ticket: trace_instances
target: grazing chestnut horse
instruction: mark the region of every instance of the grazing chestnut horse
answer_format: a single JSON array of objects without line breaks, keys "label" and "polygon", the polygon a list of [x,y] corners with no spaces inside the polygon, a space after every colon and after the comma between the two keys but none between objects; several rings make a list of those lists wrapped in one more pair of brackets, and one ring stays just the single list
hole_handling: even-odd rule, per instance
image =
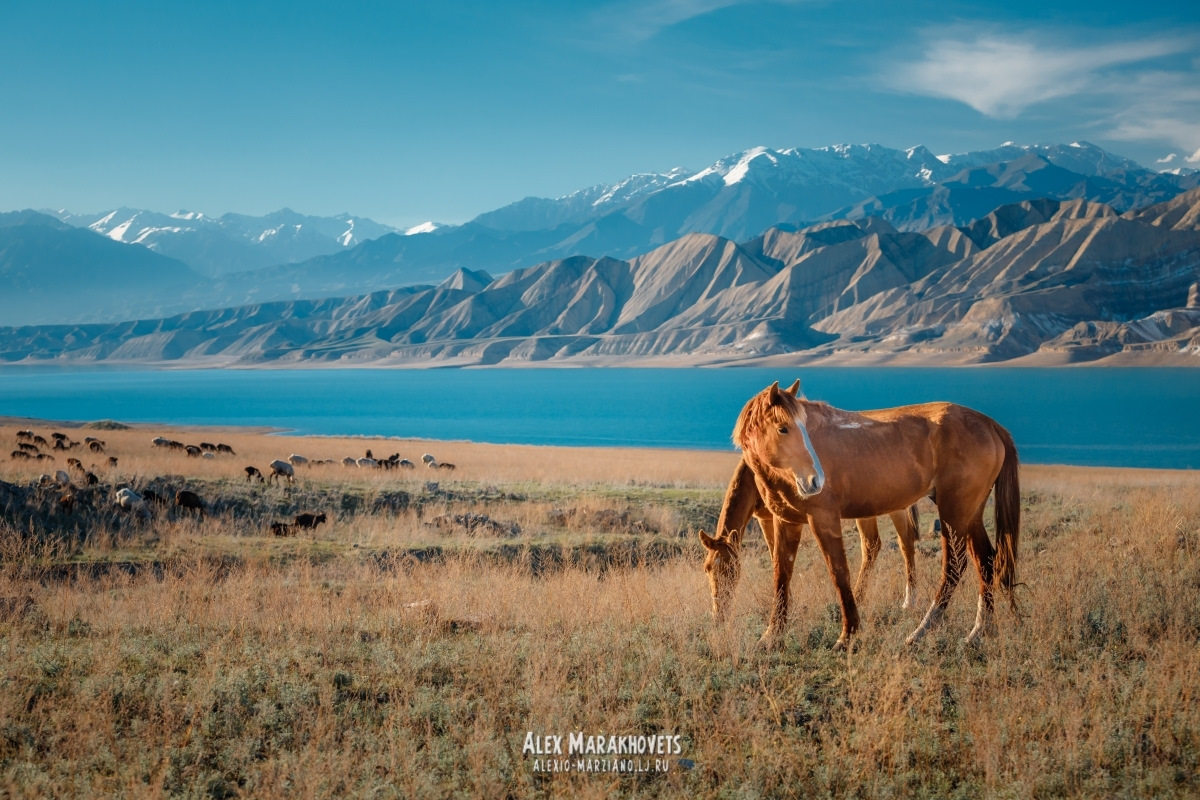
[{"label": "grazing chestnut horse", "polygon": [[[922,624],[906,639],[911,645],[939,621],[961,576],[964,550],[974,559],[981,584],[976,623],[966,640],[973,641],[992,626],[994,583],[1013,601],[1020,520],[1018,461],[1015,444],[1006,430],[986,415],[951,403],[931,403],[865,412],[845,411],[798,397],[799,381],[784,391],[775,383],[749,401],[740,414],[733,436],[767,509],[782,523],[773,552],[776,596],[764,642],[780,637],[786,620],[789,585],[801,526],[806,522],[814,533],[839,594],[844,624],[838,644],[844,647],[860,625],[841,538],[841,519],[859,519],[902,510],[928,495],[937,503],[943,538],[943,576]],[[706,564],[716,604],[728,601],[737,572],[737,550],[726,538],[700,537],[709,551]],[[983,521],[983,509],[994,486],[997,548],[989,541]]]},{"label": "grazing chestnut horse", "polygon": [[[732,550],[728,558],[710,558],[706,564],[711,580],[712,572],[722,561],[727,568],[737,569],[738,557],[746,528],[752,516],[759,521],[769,552],[773,555],[778,537],[800,538],[802,526],[776,518],[767,507],[758,490],[752,471],[744,460],[739,462],[726,492],[715,535],[711,537],[701,530],[701,540],[710,551]],[[918,507],[914,506],[888,514],[896,530],[904,562],[906,581],[903,608],[911,608],[915,598],[915,542],[919,537]],[[857,601],[861,602],[866,590],[872,568],[882,546],[877,518],[871,517],[855,520],[860,538],[862,559],[853,592]],[[731,578],[713,582],[713,610],[716,617],[723,618],[729,598],[717,598],[717,585],[730,593],[735,587],[739,575],[735,574]]]}]

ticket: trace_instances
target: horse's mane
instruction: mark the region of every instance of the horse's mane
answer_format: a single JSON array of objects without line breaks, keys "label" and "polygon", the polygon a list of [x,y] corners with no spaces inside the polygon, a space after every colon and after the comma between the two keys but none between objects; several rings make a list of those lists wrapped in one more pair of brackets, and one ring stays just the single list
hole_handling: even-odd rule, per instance
[{"label": "horse's mane", "polygon": [[776,385],[760,392],[749,400],[740,413],[733,432],[733,443],[744,451],[758,433],[766,427],[791,423],[799,410],[799,401],[786,392],[779,391]]},{"label": "horse's mane", "polygon": [[802,402],[806,418],[806,427],[817,427],[828,418],[835,415],[838,410],[823,401],[810,401],[802,397],[796,398],[784,391],[776,391],[773,399],[770,387],[753,397],[743,408],[735,425],[732,438],[735,445],[744,450],[756,433],[767,427],[790,423],[800,414]]}]

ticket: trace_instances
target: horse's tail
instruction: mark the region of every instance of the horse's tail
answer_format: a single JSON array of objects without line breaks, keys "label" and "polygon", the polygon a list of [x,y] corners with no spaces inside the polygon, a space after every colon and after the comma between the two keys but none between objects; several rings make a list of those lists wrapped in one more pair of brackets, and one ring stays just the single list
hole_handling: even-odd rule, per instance
[{"label": "horse's tail", "polygon": [[913,541],[920,540],[920,528],[918,507],[915,502],[907,510],[907,515],[910,527],[913,533]]},{"label": "horse's tail", "polygon": [[1004,591],[1016,611],[1014,589],[1017,584],[1016,573],[1021,515],[1018,453],[1014,442],[1008,431],[996,423],[995,428],[1003,443],[1005,454],[1000,472],[995,482],[995,512],[997,551],[995,563],[995,581],[998,587]]}]

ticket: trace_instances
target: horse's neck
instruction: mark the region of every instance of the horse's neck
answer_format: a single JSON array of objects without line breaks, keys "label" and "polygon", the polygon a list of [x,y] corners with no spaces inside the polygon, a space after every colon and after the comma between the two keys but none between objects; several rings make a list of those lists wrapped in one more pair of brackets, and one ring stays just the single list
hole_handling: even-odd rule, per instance
[{"label": "horse's neck", "polygon": [[740,544],[746,528],[752,515],[762,502],[754,477],[753,472],[743,459],[738,465],[728,487],[722,506],[717,528],[718,536],[726,536]]}]

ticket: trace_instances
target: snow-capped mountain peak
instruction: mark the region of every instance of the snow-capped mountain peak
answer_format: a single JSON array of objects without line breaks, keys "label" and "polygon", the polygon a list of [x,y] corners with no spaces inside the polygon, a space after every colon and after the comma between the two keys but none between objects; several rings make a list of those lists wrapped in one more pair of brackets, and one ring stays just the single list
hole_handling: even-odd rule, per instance
[{"label": "snow-capped mountain peak", "polygon": [[427,221],[411,227],[404,231],[404,235],[408,236],[426,233],[431,233],[443,226],[433,221]]}]

